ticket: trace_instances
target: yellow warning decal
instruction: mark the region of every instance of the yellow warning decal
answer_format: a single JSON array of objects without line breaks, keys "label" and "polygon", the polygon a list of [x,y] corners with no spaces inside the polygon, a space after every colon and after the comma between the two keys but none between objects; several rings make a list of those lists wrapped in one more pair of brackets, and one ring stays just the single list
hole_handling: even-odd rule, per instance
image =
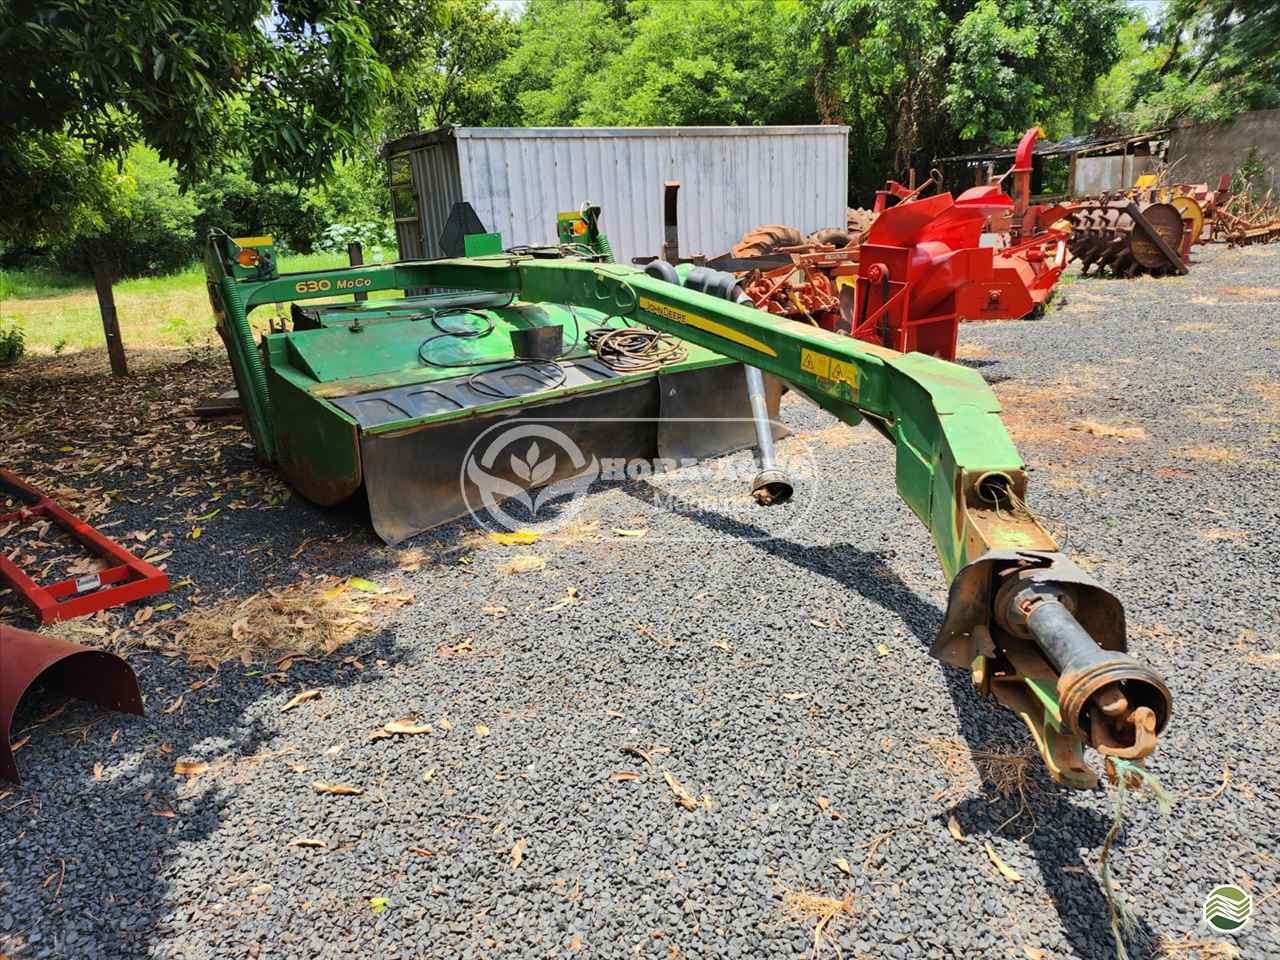
[{"label": "yellow warning decal", "polygon": [[726,325],[699,315],[663,304],[646,297],[639,297],[638,305],[641,309],[674,322],[693,327],[734,342],[771,357],[778,357],[777,353],[772,347],[744,333]]},{"label": "yellow warning decal", "polygon": [[801,354],[801,369],[822,379],[847,383],[856,394],[858,390],[858,370],[856,364],[832,358],[802,347]]},{"label": "yellow warning decal", "polygon": [[273,237],[269,236],[256,236],[252,237],[242,237],[232,238],[232,242],[241,248],[250,247],[260,247],[273,245]]}]

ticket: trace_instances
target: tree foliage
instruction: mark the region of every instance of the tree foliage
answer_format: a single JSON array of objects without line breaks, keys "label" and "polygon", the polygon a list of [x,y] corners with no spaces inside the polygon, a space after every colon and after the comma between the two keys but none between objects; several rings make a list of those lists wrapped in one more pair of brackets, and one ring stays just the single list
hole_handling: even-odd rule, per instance
[{"label": "tree foliage", "polygon": [[324,178],[335,155],[350,151],[368,129],[368,119],[380,102],[388,73],[371,45],[369,28],[354,0],[203,0],[13,0],[0,9],[0,52],[6,65],[6,83],[0,87],[0,157],[14,140],[37,133],[65,133],[85,144],[93,155],[122,159],[136,139],[149,144],[189,182],[233,156],[250,157],[259,178],[283,175],[306,181]]},{"label": "tree foliage", "polygon": [[1131,97],[1111,117],[1120,125],[1151,127],[1182,119],[1199,120],[1225,120],[1243,111],[1280,107],[1280,0],[1172,0],[1158,26],[1143,33],[1141,46],[1129,59],[1138,65],[1130,68],[1124,61],[1115,68],[1132,79]]},{"label": "tree foliage", "polygon": [[1034,123],[1064,134],[1077,124],[1095,80],[1112,66],[1119,52],[1115,31],[1128,20],[1122,0],[1023,0],[959,2],[940,0],[823,0],[810,6],[807,21],[816,38],[815,94],[825,120],[847,122],[853,129],[851,144],[851,182],[866,191],[888,171],[900,175],[908,166],[926,167],[931,158],[970,146],[1009,142]]},{"label": "tree foliage", "polygon": [[513,102],[513,78],[498,73],[498,66],[514,51],[518,36],[516,24],[503,12],[482,0],[442,0],[433,10],[433,19],[408,44],[413,50],[396,69],[387,99],[384,135],[390,138],[453,123],[468,125],[498,125],[519,121]]}]

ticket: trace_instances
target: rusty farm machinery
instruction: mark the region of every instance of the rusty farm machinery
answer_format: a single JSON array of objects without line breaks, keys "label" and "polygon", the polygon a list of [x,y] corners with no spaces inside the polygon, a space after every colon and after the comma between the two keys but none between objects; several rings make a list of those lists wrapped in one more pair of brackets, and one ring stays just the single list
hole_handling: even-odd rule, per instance
[{"label": "rusty farm machinery", "polygon": [[[978,374],[927,354],[894,349],[934,343],[912,324],[908,301],[954,316],[959,311],[949,269],[993,269],[992,253],[980,250],[939,258],[922,283],[912,271],[910,247],[867,257],[857,278],[867,292],[865,320],[908,333],[874,343],[757,310],[734,275],[695,263],[653,262],[642,268],[610,262],[592,215],[572,248],[496,252],[488,255],[281,274],[267,240],[211,236],[206,261],[211,301],[241,390],[248,425],[262,461],[275,465],[300,494],[322,505],[362,494],[381,536],[394,541],[456,514],[444,483],[459,484],[458,452],[487,422],[568,424],[575,441],[601,454],[621,445],[644,451],[683,441],[673,435],[600,433],[597,419],[640,414],[662,420],[671,415],[661,396],[683,394],[682,414],[708,422],[742,406],[750,410],[745,444],[755,443],[763,462],[773,439],[761,377],[773,377],[851,426],[866,422],[891,445],[898,493],[929,531],[950,587],[946,617],[931,653],[945,663],[970,669],[976,688],[1014,710],[1026,724],[1053,779],[1082,788],[1098,783],[1083,750],[1136,761],[1151,754],[1171,715],[1171,694],[1157,673],[1127,654],[1123,607],[1113,594],[1068,559],[1029,508],[1028,475],[1001,422],[996,397]],[[888,236],[913,238],[917,249],[946,242],[945,230],[972,231],[990,214],[987,204],[939,198],[900,207],[877,221],[863,250]],[[431,290],[422,296],[295,308],[293,330],[254,335],[249,312],[265,304],[388,290]],[[638,368],[608,366],[598,346],[615,329],[682,348]],[[532,362],[518,344],[545,340],[555,364]],[[990,284],[972,284],[974,309],[989,303]],[[734,446],[742,435],[704,437],[702,447]],[[559,473],[527,480],[532,487],[562,480]],[[1008,287],[1027,294],[1016,276]]]},{"label": "rusty farm machinery", "polygon": [[[1022,139],[1012,168],[1002,178],[954,197],[949,193],[922,196],[942,180],[936,173],[914,188],[891,181],[877,195],[873,210],[848,210],[848,229],[827,228],[806,237],[793,228],[775,224],[762,226],[748,233],[729,255],[705,263],[739,272],[751,303],[769,313],[903,352],[920,352],[953,361],[960,322],[1015,319],[1040,314],[1067,262],[1065,207],[1029,207],[1030,152],[1040,130],[1034,128]],[[1006,176],[1013,181],[1013,197],[1001,188]]]},{"label": "rusty farm machinery", "polygon": [[[19,592],[35,610],[42,624],[56,623],[168,590],[167,576],[62,507],[55,500],[10,471],[0,468],[0,530],[5,534],[28,532],[32,537],[8,555],[0,551],[0,582]],[[0,624],[0,779],[19,780],[10,739],[13,716],[25,692],[38,684],[64,695],[96,703],[102,708],[142,714],[142,703],[133,671],[123,659],[110,652]],[[19,555],[26,555],[34,544],[51,545],[56,542],[61,546],[75,546],[95,560],[98,570],[44,584],[19,564]]]}]

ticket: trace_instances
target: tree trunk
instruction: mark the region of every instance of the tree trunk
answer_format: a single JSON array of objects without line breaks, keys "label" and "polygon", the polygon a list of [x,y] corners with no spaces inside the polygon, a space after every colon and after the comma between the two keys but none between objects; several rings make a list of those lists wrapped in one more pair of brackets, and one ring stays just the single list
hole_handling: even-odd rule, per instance
[{"label": "tree trunk", "polygon": [[113,376],[125,378],[128,374],[126,357],[119,329],[118,316],[114,298],[112,272],[101,253],[95,253],[92,258],[92,267],[95,286],[101,314],[106,342]]}]

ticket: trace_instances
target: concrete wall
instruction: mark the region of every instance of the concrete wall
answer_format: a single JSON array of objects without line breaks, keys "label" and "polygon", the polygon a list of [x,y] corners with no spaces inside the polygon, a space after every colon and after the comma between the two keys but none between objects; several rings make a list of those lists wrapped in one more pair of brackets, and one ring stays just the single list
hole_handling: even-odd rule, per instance
[{"label": "concrete wall", "polygon": [[1234,173],[1245,159],[1250,146],[1256,146],[1263,164],[1267,167],[1268,185],[1280,191],[1280,109],[1243,113],[1228,124],[1215,125],[1203,124],[1180,127],[1172,132],[1167,158],[1170,163],[1179,161],[1172,171],[1174,179],[1183,182],[1204,182],[1214,187],[1222,173]]}]

